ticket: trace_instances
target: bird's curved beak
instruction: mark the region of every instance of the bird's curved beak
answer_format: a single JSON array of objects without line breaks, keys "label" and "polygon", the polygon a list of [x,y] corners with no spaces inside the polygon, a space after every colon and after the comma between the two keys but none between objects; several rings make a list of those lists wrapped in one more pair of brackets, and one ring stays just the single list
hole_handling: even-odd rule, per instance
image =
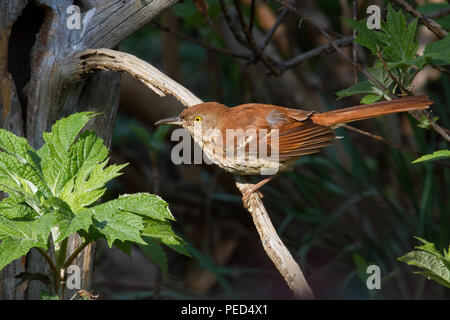
[{"label": "bird's curved beak", "polygon": [[171,117],[173,118],[168,118],[160,120],[155,123],[155,125],[167,124],[182,125],[182,122],[180,118],[178,117]]}]

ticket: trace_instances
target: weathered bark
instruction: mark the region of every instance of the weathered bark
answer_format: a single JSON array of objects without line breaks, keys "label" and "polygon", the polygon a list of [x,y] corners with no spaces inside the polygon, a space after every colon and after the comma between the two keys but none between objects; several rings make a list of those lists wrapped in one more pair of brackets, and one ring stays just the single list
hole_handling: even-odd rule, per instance
[{"label": "weathered bark", "polygon": [[[120,73],[102,71],[74,82],[69,79],[64,66],[67,58],[84,49],[102,47],[112,48],[167,8],[175,4],[178,0],[128,1],[117,0],[113,1],[89,0],[79,1],[82,12],[80,29],[69,29],[67,22],[74,13],[66,10],[74,1],[60,0],[0,0],[0,127],[27,138],[32,147],[39,148],[43,144],[42,131],[48,131],[53,123],[60,118],[79,111],[88,110],[102,112],[101,116],[89,123],[89,127],[97,132],[109,146],[119,98]],[[21,272],[40,273],[48,273],[45,261],[36,251],[32,250],[23,264],[16,260],[0,272],[0,299],[38,299],[42,290],[50,291],[43,283],[36,281],[17,287],[19,281],[13,277]],[[75,262],[82,270],[82,289],[90,290],[94,249],[88,246]],[[72,237],[69,242],[68,255],[79,245],[79,239]],[[74,292],[66,289],[66,297],[72,296]]]}]

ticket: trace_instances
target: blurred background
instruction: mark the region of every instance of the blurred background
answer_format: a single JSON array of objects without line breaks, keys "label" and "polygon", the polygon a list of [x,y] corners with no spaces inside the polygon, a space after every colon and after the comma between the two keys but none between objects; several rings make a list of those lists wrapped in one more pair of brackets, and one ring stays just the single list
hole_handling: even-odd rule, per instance
[{"label": "blurred background", "polygon": [[[281,238],[299,264],[318,299],[450,299],[449,290],[413,272],[413,268],[397,260],[420,243],[412,237],[417,236],[435,243],[439,251],[448,248],[450,240],[450,171],[448,161],[410,164],[417,156],[352,131],[340,128],[336,133],[343,137],[319,153],[301,158],[293,172],[284,174],[263,187],[264,203]],[[94,292],[107,299],[293,299],[291,292],[264,251],[250,215],[244,208],[232,175],[212,165],[174,165],[169,158],[174,142],[170,141],[171,127],[152,125],[159,119],[177,115],[184,107],[173,98],[160,98],[137,80],[123,74],[119,110],[112,142],[112,161],[118,163],[129,163],[123,174],[109,185],[107,197],[113,198],[124,193],[149,192],[158,194],[170,204],[170,209],[177,220],[173,225],[175,231],[186,240],[192,258],[167,250],[169,271],[167,277],[135,247],[132,260],[119,250],[100,243],[97,249],[94,277]],[[326,52],[285,69],[281,75],[272,75],[262,62],[248,63],[245,59],[205,48],[204,43],[244,55],[250,53],[233,38],[218,0],[199,1],[185,0],[164,13],[155,24],[149,24],[122,43],[118,48],[147,61],[187,88],[204,101],[216,101],[232,106],[250,102],[269,103],[291,108],[322,111],[360,104],[361,95],[338,100],[335,93],[351,86],[361,75],[338,53]],[[420,128],[416,120],[406,113],[358,122],[355,126],[424,154],[449,147],[444,139],[433,131]],[[264,51],[279,61],[287,61],[328,42],[319,32],[293,15],[286,14]],[[341,17],[353,18],[353,0],[298,0],[290,2],[318,25],[343,37],[353,35]],[[450,129],[450,84],[448,75],[427,67],[416,76],[412,88],[415,94],[428,94],[435,103],[431,108],[440,125]],[[257,42],[262,43],[282,12],[278,3],[254,1],[253,33]],[[371,263],[381,267],[381,290],[368,290],[362,269]],[[427,13],[442,7],[447,2],[418,0],[409,2]],[[417,39],[420,47],[436,39],[429,30],[419,25]],[[356,52],[359,63],[371,66],[376,58],[359,45]],[[386,5],[381,1],[358,1],[357,19],[365,18],[365,8],[371,4]],[[251,18],[252,0],[241,0],[241,7],[247,21]],[[436,20],[448,28],[450,15]],[[236,11],[226,0],[231,18],[236,17]],[[351,45],[342,48],[349,56],[353,53]]]}]

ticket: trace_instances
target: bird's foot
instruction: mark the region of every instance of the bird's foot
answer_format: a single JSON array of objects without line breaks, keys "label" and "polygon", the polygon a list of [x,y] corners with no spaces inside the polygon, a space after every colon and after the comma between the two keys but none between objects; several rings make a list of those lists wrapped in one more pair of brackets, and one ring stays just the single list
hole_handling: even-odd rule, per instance
[{"label": "bird's foot", "polygon": [[260,198],[263,198],[265,196],[258,190],[254,190],[254,188],[249,188],[243,192],[243,195],[242,200],[245,208],[249,208],[249,198],[252,194],[256,192]]}]

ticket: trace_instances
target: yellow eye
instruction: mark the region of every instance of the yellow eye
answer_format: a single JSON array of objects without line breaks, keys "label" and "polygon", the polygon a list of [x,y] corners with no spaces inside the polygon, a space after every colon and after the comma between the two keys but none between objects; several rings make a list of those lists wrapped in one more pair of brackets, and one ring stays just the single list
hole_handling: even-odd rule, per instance
[{"label": "yellow eye", "polygon": [[202,121],[202,118],[199,116],[198,116],[194,118],[194,121],[198,122]]}]

